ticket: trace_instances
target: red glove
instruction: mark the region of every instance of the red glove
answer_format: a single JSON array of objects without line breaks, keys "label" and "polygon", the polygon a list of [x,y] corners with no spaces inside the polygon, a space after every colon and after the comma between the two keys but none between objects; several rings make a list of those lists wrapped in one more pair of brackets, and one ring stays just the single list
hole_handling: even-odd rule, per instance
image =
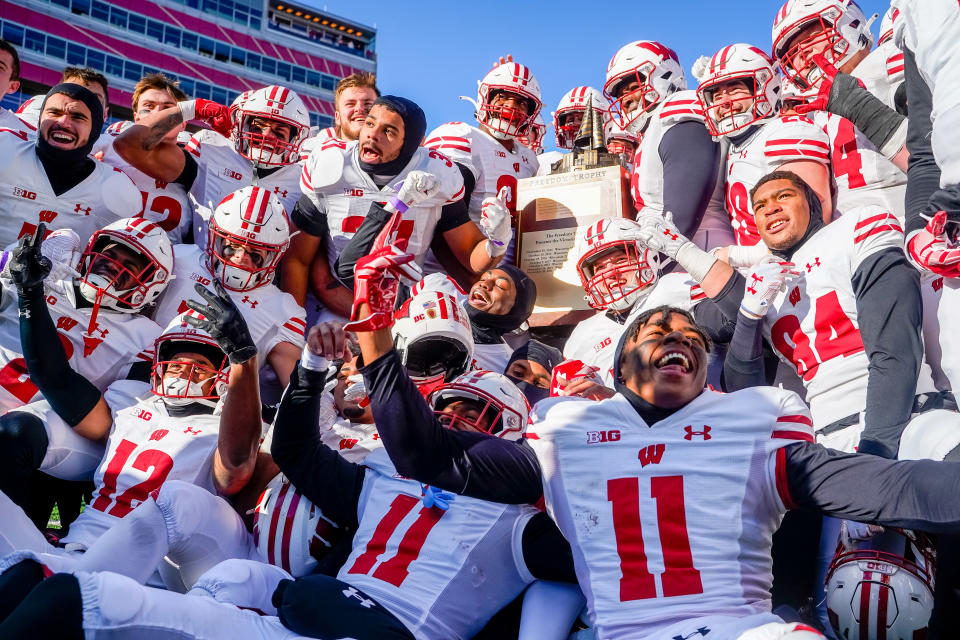
[{"label": "red glove", "polygon": [[561,391],[573,380],[581,378],[585,378],[599,385],[603,385],[603,380],[599,373],[599,367],[588,365],[579,360],[565,360],[553,368],[550,390],[550,397],[555,397],[559,396]]},{"label": "red glove", "polygon": [[229,137],[233,128],[233,120],[231,108],[213,101],[202,99],[196,99],[178,103],[182,113],[184,121],[201,120],[207,123],[216,131],[225,137]]},{"label": "red glove", "polygon": [[[796,112],[801,115],[816,111],[829,111],[828,106],[834,83],[837,77],[841,72],[820,53],[810,59],[819,67],[823,74],[819,82],[818,92],[815,98],[805,104],[801,104],[796,108]],[[860,87],[865,88],[864,83],[857,78],[857,83]]]},{"label": "red glove", "polygon": [[952,278],[960,278],[960,246],[953,246],[948,240],[944,231],[947,215],[944,210],[936,213],[923,230],[912,236],[907,245],[908,252],[913,260],[923,268],[939,275]]},{"label": "red glove", "polygon": [[[390,327],[393,322],[393,314],[400,280],[405,280],[412,283],[421,280],[421,268],[415,263],[413,254],[404,253],[392,245],[387,245],[358,260],[355,270],[355,289],[350,322],[343,327],[347,331],[372,331]],[[359,310],[361,303],[366,303],[370,308],[371,315],[364,319],[359,319]]]}]

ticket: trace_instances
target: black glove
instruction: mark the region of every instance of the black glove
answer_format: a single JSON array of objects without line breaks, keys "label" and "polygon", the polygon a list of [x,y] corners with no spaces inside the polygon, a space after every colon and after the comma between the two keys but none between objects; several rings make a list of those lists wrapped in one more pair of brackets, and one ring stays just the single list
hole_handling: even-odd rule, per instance
[{"label": "black glove", "polygon": [[228,357],[231,364],[241,364],[256,356],[257,350],[243,316],[219,281],[213,280],[216,294],[212,293],[200,284],[195,284],[195,291],[207,301],[207,305],[191,300],[186,302],[187,306],[204,317],[186,316],[186,322],[190,325],[208,332],[215,340]]},{"label": "black glove", "polygon": [[42,255],[40,249],[45,233],[45,224],[40,223],[33,236],[22,236],[18,245],[12,252],[8,266],[9,273],[20,294],[32,289],[42,288],[44,279],[48,276],[52,268],[50,259]]}]

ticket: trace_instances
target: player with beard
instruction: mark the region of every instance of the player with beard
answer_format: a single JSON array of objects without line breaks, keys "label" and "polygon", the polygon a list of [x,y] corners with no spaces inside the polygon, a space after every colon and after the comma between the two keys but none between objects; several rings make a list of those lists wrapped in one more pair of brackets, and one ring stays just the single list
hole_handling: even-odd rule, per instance
[{"label": "player with beard", "polygon": [[[67,66],[62,70],[59,83],[71,83],[80,85],[86,88],[96,95],[100,103],[103,115],[103,123],[109,118],[108,79],[101,73],[89,67],[81,67]],[[26,126],[32,136],[38,130],[45,96],[41,94],[32,97],[23,102],[17,109],[16,114]],[[96,130],[95,139],[100,136],[100,130]]]},{"label": "player with beard", "polygon": [[80,85],[65,83],[52,88],[43,100],[39,130],[35,142],[23,131],[0,129],[0,206],[3,210],[4,224],[0,225],[0,246],[8,247],[21,237],[32,234],[42,221],[49,230],[70,228],[78,234],[81,243],[86,243],[93,232],[119,219],[134,215],[142,209],[140,194],[126,174],[90,159],[89,155],[103,123],[103,107],[96,95]]},{"label": "player with beard", "polygon": [[[388,232],[422,264],[430,246],[434,241],[445,244],[463,267],[472,273],[479,273],[496,263],[508,241],[509,229],[498,228],[490,232],[472,222],[468,215],[462,169],[442,154],[419,146],[427,124],[422,110],[412,101],[396,96],[383,96],[373,104],[358,142],[347,144],[331,140],[320,147],[304,167],[301,185],[303,195],[292,215],[293,223],[303,232],[294,237],[290,253],[283,266],[282,287],[300,301],[305,296],[307,285],[303,272],[318,252],[322,252],[341,280],[348,283],[353,280],[352,263],[360,256],[369,254],[376,239],[396,211],[402,215]],[[353,294],[342,288],[314,292],[333,315],[347,316]]]},{"label": "player with beard", "polygon": [[367,72],[356,72],[338,81],[334,91],[334,125],[321,130],[304,141],[300,151],[301,161],[306,161],[314,149],[329,140],[339,140],[345,142],[357,140],[367,114],[374,101],[380,97],[375,75]]}]

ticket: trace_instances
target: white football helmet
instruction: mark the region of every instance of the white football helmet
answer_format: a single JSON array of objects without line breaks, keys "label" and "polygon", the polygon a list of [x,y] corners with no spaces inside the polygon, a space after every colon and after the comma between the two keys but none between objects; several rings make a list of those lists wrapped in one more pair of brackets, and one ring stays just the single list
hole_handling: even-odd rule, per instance
[{"label": "white football helmet", "polygon": [[[252,161],[255,165],[265,167],[275,167],[298,162],[300,157],[300,146],[309,135],[310,123],[309,113],[304,103],[297,93],[285,87],[274,85],[242,93],[234,102],[234,125],[232,138],[237,152]],[[274,138],[268,139],[259,131],[250,131],[250,122],[253,117],[276,121],[291,126],[289,140],[284,142]]]},{"label": "white football helmet", "polygon": [[[761,50],[748,44],[738,43],[721,48],[711,59],[697,89],[697,95],[703,107],[707,127],[713,137],[728,136],[764,119],[777,115],[781,107],[781,82],[772,60]],[[751,104],[740,113],[733,113],[734,104],[748,98],[715,100],[716,89],[722,84],[739,80],[745,83],[750,93]]]},{"label": "white football helmet", "polygon": [[[586,294],[584,298],[590,306],[596,309],[619,311],[627,310],[650,292],[658,280],[660,267],[659,254],[648,249],[633,238],[637,228],[636,223],[625,218],[602,218],[578,232],[578,246],[580,258],[577,263],[577,269]],[[622,251],[626,256],[616,263],[598,271],[593,268],[597,260],[614,251]]]},{"label": "white football helmet", "polygon": [[608,152],[615,154],[625,154],[632,163],[636,150],[640,143],[640,137],[631,131],[622,129],[617,121],[608,115],[604,118],[604,141]]},{"label": "white football helmet", "polygon": [[[507,62],[494,68],[479,82],[476,117],[479,122],[487,127],[494,136],[501,139],[516,138],[525,133],[528,127],[534,122],[542,107],[541,93],[538,81],[526,66],[513,62]],[[493,105],[493,99],[498,92],[508,92],[524,98],[528,104],[528,109],[526,114],[508,107],[504,108]]]},{"label": "white football helmet", "polygon": [[[166,233],[157,225],[141,217],[120,219],[93,233],[81,258],[78,270],[82,274],[79,280],[79,293],[85,300],[98,306],[128,313],[138,312],[162,293],[171,278],[174,263],[172,245]],[[134,272],[119,261],[103,253],[118,245],[123,246],[146,260],[146,264]]]},{"label": "white football helmet", "polygon": [[[859,51],[872,46],[873,38],[867,18],[854,0],[788,0],[778,12],[772,28],[773,53],[786,75],[796,82],[801,89],[818,86],[823,73],[811,59],[815,53],[822,52],[827,61],[839,68]],[[821,30],[799,42],[794,42],[796,34],[814,24],[819,24]]]},{"label": "white football helmet", "polygon": [[878,40],[876,44],[879,46],[889,40],[892,40],[894,36],[894,27],[895,23],[899,18],[899,9],[891,6],[886,11],[881,21]]},{"label": "white football helmet", "polygon": [[[522,437],[528,423],[530,407],[523,393],[507,378],[502,374],[481,370],[475,370],[463,374],[435,389],[428,397],[428,402],[442,423],[449,428],[454,428],[457,423],[463,423],[476,430],[488,433],[507,440],[518,440]],[[442,410],[453,401],[466,399],[479,403],[477,417],[473,420]],[[484,428],[483,424],[488,422],[489,426]]]},{"label": "white football helmet", "polygon": [[343,530],[334,522],[325,517],[319,508],[303,495],[280,474],[273,478],[261,494],[255,509],[252,534],[262,562],[281,567],[295,577],[307,575],[315,568],[319,561],[342,536]]},{"label": "white football helmet", "polygon": [[906,538],[905,555],[868,549],[847,551],[841,545],[831,564],[827,578],[827,611],[830,622],[841,638],[924,638],[933,605],[933,591],[935,558],[932,542],[923,534],[901,531]]},{"label": "white football helmet", "polygon": [[[653,111],[660,103],[676,91],[686,89],[686,84],[683,69],[675,52],[659,42],[640,40],[625,45],[613,56],[608,65],[604,87],[604,94],[610,103],[610,109],[622,128],[640,133],[645,129]],[[624,89],[633,81],[638,82],[638,88],[628,92]]]},{"label": "white football helmet", "polygon": [[543,142],[546,132],[546,127],[541,114],[538,114],[533,123],[529,125],[526,131],[518,137],[519,142],[531,149],[534,153],[540,155],[543,151]]},{"label": "white football helmet", "polygon": [[[580,127],[584,113],[588,105],[602,112],[606,112],[608,108],[599,91],[589,86],[579,86],[568,91],[561,99],[556,110],[552,114],[557,146],[563,149],[573,149],[575,138]],[[579,118],[571,118],[574,114],[579,114]]]},{"label": "white football helmet", "polygon": [[[155,342],[151,381],[152,391],[170,406],[181,406],[196,402],[215,407],[227,390],[230,364],[227,356],[210,334],[187,323],[185,318],[189,316],[202,317],[192,309],[174,317]],[[212,363],[213,367],[178,359],[177,354],[188,352],[202,355]],[[208,391],[203,390],[204,383],[212,378],[214,382]],[[173,367],[176,373],[169,370]]]},{"label": "white football helmet", "polygon": [[[271,282],[281,258],[289,246],[291,234],[287,214],[278,197],[268,189],[252,186],[246,186],[226,196],[217,206],[210,220],[206,250],[208,269],[228,289],[236,291],[248,291]],[[251,264],[247,265],[235,263],[230,260],[238,252],[238,245],[242,247]]]},{"label": "white football helmet", "polygon": [[409,375],[424,395],[446,380],[450,380],[468,370],[471,366],[474,349],[474,342],[468,315],[463,305],[452,295],[437,290],[424,290],[403,303],[395,313],[395,320],[392,330],[394,344]]}]

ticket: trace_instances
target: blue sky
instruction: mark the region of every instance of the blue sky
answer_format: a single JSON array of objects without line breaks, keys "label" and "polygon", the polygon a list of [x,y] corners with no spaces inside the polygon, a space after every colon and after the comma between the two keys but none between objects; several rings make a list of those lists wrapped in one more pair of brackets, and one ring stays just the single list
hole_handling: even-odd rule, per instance
[{"label": "blue sky", "polygon": [[[458,2],[370,0],[363,2],[325,2],[328,11],[377,27],[377,43],[379,86],[384,92],[402,95],[418,102],[427,114],[429,129],[450,120],[472,121],[472,105],[457,99],[458,95],[476,96],[476,84],[500,54],[513,53],[515,60],[529,66],[540,82],[544,102],[543,117],[550,128],[550,114],[566,90],[584,83],[602,89],[606,64],[620,46],[636,39],[657,39],[678,52],[689,84],[691,65],[699,55],[711,55],[723,46],[737,42],[747,42],[769,51],[773,18],[781,4],[779,0],[735,0],[721,1],[665,0],[657,3],[648,0],[591,2],[586,0],[546,2]],[[859,4],[868,17],[873,13],[881,14],[871,27],[875,37],[888,3],[881,0],[861,0]],[[548,149],[554,146],[552,127],[545,142]]]}]

